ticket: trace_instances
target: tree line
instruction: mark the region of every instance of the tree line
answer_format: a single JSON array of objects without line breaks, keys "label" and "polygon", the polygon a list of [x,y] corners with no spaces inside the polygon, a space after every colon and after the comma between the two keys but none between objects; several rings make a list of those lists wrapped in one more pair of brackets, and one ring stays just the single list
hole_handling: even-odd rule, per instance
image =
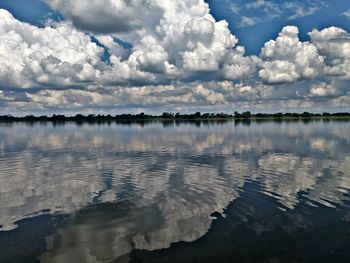
[{"label": "tree line", "polygon": [[252,113],[248,111],[240,113],[236,111],[232,114],[222,113],[204,113],[198,112],[191,114],[184,114],[168,112],[164,112],[160,115],[149,115],[144,113],[134,114],[122,114],[111,116],[113,115],[93,115],[95,114],[86,115],[78,114],[74,116],[57,115],[47,116],[46,115],[40,116],[29,115],[21,117],[17,117],[10,115],[4,115],[0,116],[0,122],[63,122],[67,121],[82,122],[94,122],[117,121],[128,121],[133,120],[137,121],[158,120],[215,120],[222,119],[226,120],[231,119],[237,119],[241,120],[248,119],[290,119],[321,118],[350,118],[350,113],[346,112],[328,113],[312,113],[308,112],[298,113]]}]

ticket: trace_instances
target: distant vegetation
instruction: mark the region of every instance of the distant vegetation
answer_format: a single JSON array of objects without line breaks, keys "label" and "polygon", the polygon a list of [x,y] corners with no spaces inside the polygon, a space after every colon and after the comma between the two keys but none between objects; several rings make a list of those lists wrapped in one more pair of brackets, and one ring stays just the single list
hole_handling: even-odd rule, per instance
[{"label": "distant vegetation", "polygon": [[203,113],[197,112],[193,114],[185,114],[166,112],[158,116],[148,115],[144,113],[134,114],[124,114],[112,116],[113,115],[89,115],[85,116],[81,114],[78,114],[74,116],[56,115],[48,116],[36,116],[30,115],[22,117],[16,117],[9,115],[0,116],[0,122],[63,122],[67,121],[80,122],[110,122],[115,121],[119,122],[128,121],[138,121],[161,120],[167,121],[168,120],[228,120],[232,119],[239,120],[258,120],[271,119],[275,120],[292,119],[333,118],[350,118],[350,113],[345,112],[331,113],[322,113],[322,114],[306,112],[300,113],[276,113],[272,114],[264,113],[258,113],[254,114],[248,111],[240,113],[235,111],[234,114],[220,113]]}]

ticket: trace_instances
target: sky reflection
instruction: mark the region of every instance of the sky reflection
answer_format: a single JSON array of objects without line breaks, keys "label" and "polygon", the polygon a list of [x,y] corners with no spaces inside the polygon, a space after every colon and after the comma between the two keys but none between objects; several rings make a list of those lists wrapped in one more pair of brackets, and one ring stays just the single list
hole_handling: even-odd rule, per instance
[{"label": "sky reflection", "polygon": [[[46,237],[46,252],[39,257],[42,262],[107,262],[117,259],[125,259],[134,249],[151,251],[168,248],[179,241],[192,242],[201,238],[209,231],[214,219],[230,213],[228,208],[240,200],[259,202],[260,195],[267,199],[266,206],[283,214],[293,213],[302,207],[310,209],[348,209],[350,176],[350,122],[275,123],[271,122],[244,124],[232,123],[221,125],[196,126],[188,124],[169,127],[153,124],[144,126],[100,125],[85,125],[81,127],[69,123],[63,126],[18,124],[11,126],[0,126],[0,222],[2,234],[26,228],[21,222],[44,215],[56,216],[69,215],[67,223]],[[235,216],[239,223],[249,222],[261,216],[254,206],[245,206],[244,210],[235,209]],[[281,223],[278,219],[269,225],[253,222],[249,226],[257,234],[272,230]],[[304,220],[305,216],[293,217],[298,227],[313,226],[313,219]],[[349,215],[343,214],[341,219],[346,221]],[[253,184],[260,187],[248,187]]]}]

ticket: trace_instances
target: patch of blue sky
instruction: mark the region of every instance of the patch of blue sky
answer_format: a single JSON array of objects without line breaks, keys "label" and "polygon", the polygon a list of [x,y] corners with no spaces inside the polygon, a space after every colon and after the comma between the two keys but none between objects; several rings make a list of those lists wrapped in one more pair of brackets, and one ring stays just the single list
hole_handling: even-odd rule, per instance
[{"label": "patch of blue sky", "polygon": [[239,40],[239,44],[245,46],[247,54],[259,54],[261,49],[265,42],[276,37],[283,27],[287,25],[293,25],[298,26],[300,33],[300,39],[304,41],[309,39],[307,33],[311,31],[315,28],[319,30],[330,26],[334,26],[342,28],[348,31],[350,30],[350,19],[343,14],[350,9],[350,0],[339,0],[335,1],[331,0],[326,1],[306,0],[285,1],[273,0],[207,0],[210,7],[212,15],[218,20],[226,19],[233,34],[237,36]]},{"label": "patch of blue sky", "polygon": [[41,26],[45,25],[45,21],[49,19],[55,20],[59,20],[63,19],[60,14],[52,10],[47,4],[40,0],[0,0],[0,7],[9,11],[19,20],[25,22],[41,27]]}]

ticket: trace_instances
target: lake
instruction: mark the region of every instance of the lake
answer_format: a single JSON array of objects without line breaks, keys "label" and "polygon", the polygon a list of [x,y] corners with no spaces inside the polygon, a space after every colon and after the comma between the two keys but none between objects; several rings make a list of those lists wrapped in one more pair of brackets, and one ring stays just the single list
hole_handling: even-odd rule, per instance
[{"label": "lake", "polygon": [[350,121],[313,121],[263,122],[210,122],[117,124],[35,123],[0,123],[0,262],[190,262],[292,262],[342,262],[350,260]]}]

